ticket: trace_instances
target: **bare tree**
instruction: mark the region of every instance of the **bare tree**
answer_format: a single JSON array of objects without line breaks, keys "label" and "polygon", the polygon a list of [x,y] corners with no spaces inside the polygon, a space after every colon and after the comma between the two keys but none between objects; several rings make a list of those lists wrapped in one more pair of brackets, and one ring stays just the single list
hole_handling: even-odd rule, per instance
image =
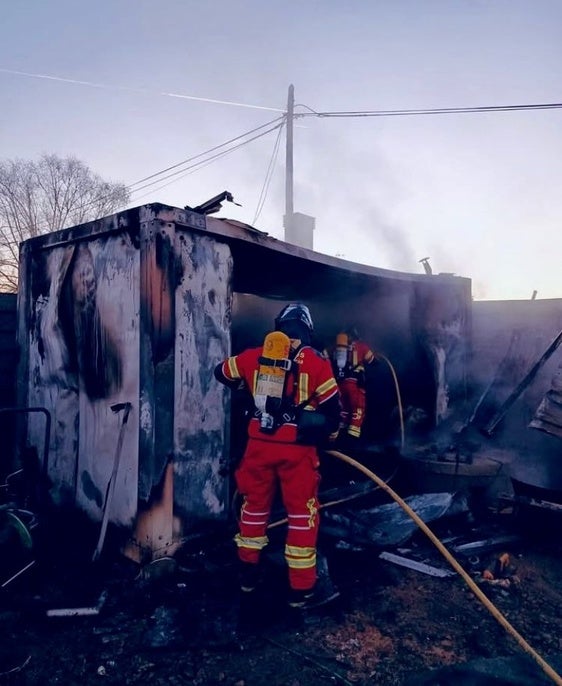
[{"label": "bare tree", "polygon": [[127,204],[129,200],[129,191],[124,184],[105,181],[91,170],[85,163],[73,157],[62,158],[52,154],[43,156],[36,162],[17,159],[0,162],[0,291],[16,291],[18,282],[19,243],[28,238],[54,231],[108,215]]}]

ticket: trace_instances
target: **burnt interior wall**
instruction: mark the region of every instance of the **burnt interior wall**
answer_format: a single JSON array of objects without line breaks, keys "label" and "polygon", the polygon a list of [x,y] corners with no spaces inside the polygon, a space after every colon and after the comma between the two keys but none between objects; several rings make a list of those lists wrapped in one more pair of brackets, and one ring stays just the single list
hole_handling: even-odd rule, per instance
[{"label": "burnt interior wall", "polygon": [[[466,400],[466,361],[470,323],[470,282],[466,280],[441,281],[430,276],[414,279],[372,276],[308,261],[290,255],[273,253],[264,259],[257,248],[234,247],[232,350],[235,354],[250,345],[260,345],[265,334],[272,329],[275,316],[284,305],[292,300],[302,301],[310,307],[315,325],[313,344],[319,349],[332,345],[338,332],[353,323],[357,326],[363,339],[386,358],[395,370],[405,416],[417,416],[418,427],[428,431],[443,418],[437,415],[438,381],[435,347],[440,345],[444,350],[447,413],[451,410],[451,405]],[[364,435],[370,441],[393,442],[399,438],[399,420],[396,388],[388,363],[383,358],[367,371],[367,408]],[[240,398],[233,408],[243,412],[244,400]]]},{"label": "burnt interior wall", "polygon": [[[476,427],[485,427],[513,391],[543,354],[562,329],[562,299],[518,301],[485,301],[473,303],[473,352],[470,365],[472,383],[471,395],[474,408],[481,401],[475,420]],[[562,455],[562,441],[556,437],[528,427],[544,395],[551,387],[552,380],[562,360],[562,346],[560,346],[545,363],[527,388],[512,405],[488,441],[490,445],[500,445],[514,452],[515,457],[511,469],[514,476],[533,483],[551,483],[562,491],[562,471],[560,467]]]}]

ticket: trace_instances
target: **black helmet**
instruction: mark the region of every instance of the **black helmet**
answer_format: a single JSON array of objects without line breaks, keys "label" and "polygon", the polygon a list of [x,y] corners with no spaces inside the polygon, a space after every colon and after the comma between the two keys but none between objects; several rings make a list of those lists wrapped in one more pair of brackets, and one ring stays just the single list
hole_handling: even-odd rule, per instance
[{"label": "black helmet", "polygon": [[284,333],[291,339],[296,340],[300,340],[302,345],[310,345],[311,341],[311,333],[313,329],[313,322],[308,308],[305,304],[293,303],[284,307],[275,320],[275,329]]},{"label": "black helmet", "polygon": [[313,322],[308,307],[301,303],[291,303],[284,307],[274,321],[275,327],[277,330],[284,324],[291,322],[299,322],[305,326],[310,334],[313,330]]}]

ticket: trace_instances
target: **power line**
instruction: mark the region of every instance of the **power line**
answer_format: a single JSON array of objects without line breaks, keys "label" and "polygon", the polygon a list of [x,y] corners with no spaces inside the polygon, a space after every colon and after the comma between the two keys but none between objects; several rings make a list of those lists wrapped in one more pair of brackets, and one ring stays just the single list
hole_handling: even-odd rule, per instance
[{"label": "power line", "polygon": [[[294,106],[308,109],[309,113],[294,114],[300,117],[313,115],[320,117],[373,117],[471,113],[505,111],[541,110],[562,108],[562,102],[548,103],[489,106],[461,107],[422,109],[342,111],[317,111],[305,104],[301,104]],[[231,106],[285,113],[284,109],[220,99],[209,98],[174,92],[160,91],[137,87],[103,83],[58,76],[57,75],[29,72],[0,67],[0,73],[8,74],[90,87],[94,88],[138,93],[146,95],[154,95]]]},{"label": "power line", "polygon": [[208,103],[232,106],[277,112],[284,112],[283,109],[238,102],[201,97],[186,94],[170,92],[154,91],[149,89],[127,86],[108,84],[68,78],[53,75],[15,70],[0,67],[0,72],[8,74],[53,81],[66,83],[74,85],[80,85],[94,88],[112,90],[140,93],[146,95],[155,95],[173,98],[184,99]]},{"label": "power line", "polygon": [[343,118],[366,117],[408,116],[423,115],[448,114],[480,113],[489,112],[524,111],[556,109],[562,108],[562,103],[556,102],[551,103],[526,104],[510,105],[488,106],[457,107],[445,108],[419,109],[383,110],[347,111],[317,111],[307,105],[301,104],[297,106],[305,108],[309,111],[298,115],[302,117],[309,116],[314,116],[322,118]]},{"label": "power line", "polygon": [[[153,188],[148,192],[136,197],[134,201],[136,203],[145,198],[165,188],[198,171],[202,169],[216,161],[215,159],[211,159],[200,164],[200,166],[195,169],[186,172],[175,179],[162,184]],[[224,155],[228,154],[228,151],[225,151]]]},{"label": "power line", "polygon": [[[228,154],[282,127],[284,117],[277,118],[220,144],[201,153],[153,174],[124,188],[131,193],[136,193],[173,177],[178,177],[160,186],[156,189],[151,189],[151,193],[174,183]],[[209,157],[200,160],[191,165],[160,178],[155,178],[170,170],[202,157],[229,144],[246,137],[250,134],[262,129],[271,124],[270,128],[255,135]],[[105,195],[99,196],[88,202],[73,208],[73,211],[84,210],[111,197],[112,193]],[[149,179],[155,179],[134,189],[133,186]],[[39,233],[47,233],[53,230],[45,228]]]},{"label": "power line", "polygon": [[[177,170],[167,175],[147,183],[136,188],[128,187],[131,192],[139,191],[152,186],[160,182],[179,175],[185,172],[196,168],[201,165],[221,157],[253,141],[266,135],[282,126],[282,124],[277,123],[264,131],[225,150],[219,152],[212,156],[194,163],[194,164],[185,168]],[[200,157],[207,154],[217,148],[214,148],[194,157]],[[165,172],[158,172],[150,177],[159,176]]]},{"label": "power line", "polygon": [[[155,188],[150,192],[164,188],[249,143],[268,134],[275,130],[279,130],[273,153],[258,202],[254,224],[263,208],[272,176],[274,163],[278,152],[280,139],[286,116],[281,116],[274,119],[207,150],[161,170],[130,184],[125,188],[132,194],[152,187],[169,179],[174,179]],[[437,114],[494,111],[503,111],[527,109],[547,109],[562,108],[562,103],[549,103],[545,104],[459,108],[447,108],[424,110],[398,110],[319,112],[304,104],[294,106],[306,108],[310,112],[296,114],[295,117],[313,116],[329,118],[412,115],[419,114]],[[110,196],[95,199],[76,209],[84,209]],[[239,140],[240,143],[208,157],[209,153],[219,150]],[[189,163],[200,158],[204,158],[192,165],[185,167]],[[260,133],[248,139],[247,136],[260,130]],[[161,176],[170,170],[177,170],[165,176]]]},{"label": "power line", "polygon": [[258,201],[252,225],[255,225],[264,207],[273,173],[273,169],[276,161],[279,149],[283,127],[281,123],[274,146],[272,154]]},{"label": "power line", "polygon": [[[228,140],[203,152],[147,176],[125,187],[132,194],[151,188],[159,190],[206,166],[245,145],[277,129],[278,134],[262,188],[259,197],[253,222],[256,222],[263,209],[273,174],[273,169],[277,156],[283,126],[289,115],[291,119],[314,116],[320,118],[357,118],[430,115],[542,110],[562,108],[562,102],[527,104],[438,108],[422,109],[331,111],[318,111],[303,103],[294,106],[307,111],[288,113],[281,109],[224,100],[213,99],[178,93],[152,91],[148,89],[86,81],[39,73],[19,71],[0,67],[0,72],[15,75],[104,89],[124,91],[177,98],[217,104],[267,110],[282,113],[282,115],[245,133]],[[84,209],[111,196],[107,194],[82,205],[77,210]],[[254,132],[256,135],[248,139]],[[242,141],[236,145],[230,144]]]},{"label": "power line", "polygon": [[[149,192],[152,193],[168,186],[203,168],[243,146],[245,144],[264,136],[278,128],[282,129],[282,123],[250,139],[210,157],[209,159],[202,160],[187,168],[146,185],[133,190],[132,193],[134,193],[161,182],[173,176],[177,177],[153,189]],[[149,194],[143,194],[140,198],[147,196]],[[135,201],[139,200],[138,196]]]},{"label": "power line", "polygon": [[131,188],[155,177],[184,165],[194,160],[206,155],[241,139],[246,137],[251,134],[267,127],[284,119],[284,117],[279,117],[228,140],[223,143],[182,161],[168,167],[155,173],[145,177],[133,183],[128,186]]}]

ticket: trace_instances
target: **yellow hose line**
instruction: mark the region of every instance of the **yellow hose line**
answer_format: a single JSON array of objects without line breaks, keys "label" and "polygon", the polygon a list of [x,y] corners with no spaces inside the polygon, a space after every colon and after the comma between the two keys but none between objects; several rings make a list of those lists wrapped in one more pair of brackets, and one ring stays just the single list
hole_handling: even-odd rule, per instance
[{"label": "yellow hose line", "polygon": [[390,361],[386,356],[381,353],[377,353],[377,356],[383,359],[387,364],[390,370],[394,382],[399,413],[400,422],[401,440],[401,446],[402,450],[404,449],[405,439],[404,417],[400,390],[398,381],[396,373],[394,368]]},{"label": "yellow hose line", "polygon": [[359,462],[352,458],[336,450],[327,450],[326,453],[355,467],[372,480],[382,489],[392,497],[426,535],[455,570],[464,580],[470,589],[489,611],[493,616],[513,637],[524,651],[528,653],[538,664],[547,676],[558,686],[562,686],[562,678],[527,642],[488,598],[476,584],[470,576],[417,514],[386,482]]}]

